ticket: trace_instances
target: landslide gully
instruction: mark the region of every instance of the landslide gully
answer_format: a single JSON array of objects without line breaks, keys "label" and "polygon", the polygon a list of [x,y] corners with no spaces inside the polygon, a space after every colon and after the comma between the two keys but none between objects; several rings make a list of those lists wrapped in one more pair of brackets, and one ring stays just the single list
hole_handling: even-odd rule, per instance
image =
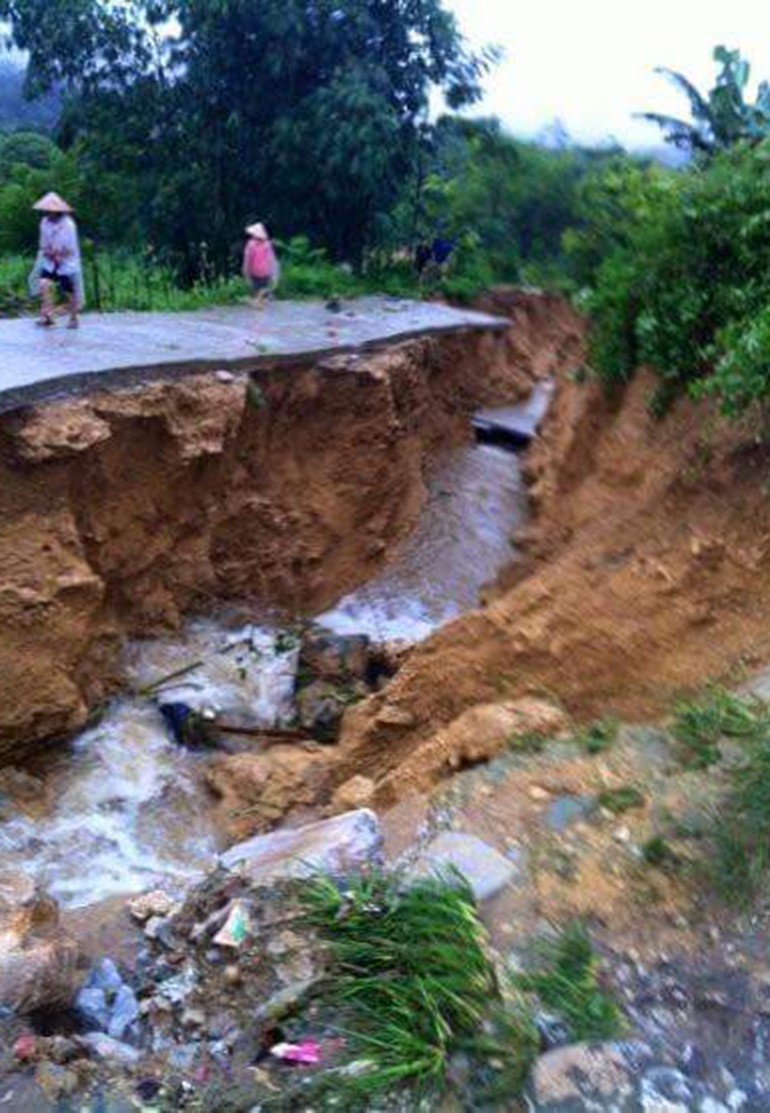
[{"label": "landslide gully", "polygon": [[461,617],[418,646],[385,690],[348,711],[337,753],[336,784],[345,787],[350,778],[367,778],[367,802],[387,808],[409,792],[425,791],[455,768],[491,757],[505,746],[512,714],[531,698],[555,700],[579,720],[612,713],[631,721],[652,720],[669,712],[677,695],[714,679],[735,685],[770,658],[770,501],[766,487],[770,452],[751,424],[727,423],[708,405],[683,398],[662,421],[651,417],[648,403],[659,379],[642,368],[626,389],[609,398],[596,381],[581,381],[564,365],[545,427],[526,460],[535,521],[528,534],[528,559],[508,570],[484,608]]},{"label": "landslide gully", "polygon": [[468,416],[477,407],[521,398],[535,379],[551,372],[573,342],[579,324],[564,304],[534,295],[512,294],[505,299],[517,326],[509,332],[469,331],[423,338],[380,350],[308,364],[265,366],[255,375],[256,393],[244,373],[226,381],[211,373],[40,405],[0,418],[0,761],[16,760],[30,744],[79,729],[91,709],[116,685],[115,664],[122,638],[174,628],[185,614],[227,598],[294,613],[319,611],[372,575],[414,524],[424,497],[423,470],[432,452],[469,435]]}]

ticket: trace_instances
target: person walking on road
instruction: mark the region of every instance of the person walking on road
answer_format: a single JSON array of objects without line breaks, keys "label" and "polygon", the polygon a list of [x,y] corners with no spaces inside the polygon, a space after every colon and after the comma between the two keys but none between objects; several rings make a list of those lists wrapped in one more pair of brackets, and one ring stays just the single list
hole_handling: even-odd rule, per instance
[{"label": "person walking on road", "polygon": [[246,232],[249,237],[244,251],[243,273],[255,296],[254,302],[255,308],[262,309],[270,293],[276,288],[280,275],[280,267],[274,248],[264,224],[260,222],[247,227]]},{"label": "person walking on road", "polygon": [[82,267],[78,235],[73,210],[67,202],[56,193],[50,191],[34,205],[34,210],[41,213],[39,252],[30,279],[30,288],[33,295],[41,297],[41,315],[37,324],[46,327],[54,326],[57,314],[57,293],[63,297],[65,304],[62,311],[69,314],[68,328],[77,328],[79,323],[78,315],[84,305]]}]

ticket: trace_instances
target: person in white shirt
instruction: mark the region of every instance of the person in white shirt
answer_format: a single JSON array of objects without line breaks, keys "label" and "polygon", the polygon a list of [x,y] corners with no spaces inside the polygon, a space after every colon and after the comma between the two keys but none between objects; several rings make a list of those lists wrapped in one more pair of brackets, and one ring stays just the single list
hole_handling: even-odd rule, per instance
[{"label": "person in white shirt", "polygon": [[64,312],[69,314],[68,328],[77,328],[79,323],[78,315],[84,304],[82,268],[77,229],[73,216],[73,210],[65,200],[55,193],[50,192],[34,205],[34,209],[42,214],[39,250],[34,269],[30,278],[30,288],[33,294],[41,298],[41,315],[37,324],[47,327],[54,326],[57,313],[56,294],[61,294],[65,300]]}]

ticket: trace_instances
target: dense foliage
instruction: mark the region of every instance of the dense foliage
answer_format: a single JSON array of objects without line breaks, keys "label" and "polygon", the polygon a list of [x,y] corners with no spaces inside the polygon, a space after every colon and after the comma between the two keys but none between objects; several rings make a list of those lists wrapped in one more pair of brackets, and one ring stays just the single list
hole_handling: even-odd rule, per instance
[{"label": "dense foliage", "polygon": [[598,268],[595,287],[586,301],[594,319],[593,363],[607,381],[626,380],[640,362],[655,366],[665,385],[660,397],[671,397],[687,386],[697,394],[717,393],[726,412],[736,414],[770,393],[770,351],[767,324],[770,288],[767,260],[770,247],[770,145],[739,146],[716,157],[707,167],[695,166],[683,173],[649,177],[635,220],[625,225],[627,241],[609,253]]}]

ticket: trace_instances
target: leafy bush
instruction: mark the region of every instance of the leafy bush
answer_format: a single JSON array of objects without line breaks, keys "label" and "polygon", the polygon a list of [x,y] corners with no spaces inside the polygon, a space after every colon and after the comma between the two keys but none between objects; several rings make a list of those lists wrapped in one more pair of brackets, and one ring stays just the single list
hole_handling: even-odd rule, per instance
[{"label": "leafy bush", "polygon": [[734,415],[770,394],[768,306],[770,302],[770,275],[766,263],[770,250],[770,141],[751,148],[739,146],[718,156],[709,165],[650,179],[638,218],[628,226],[627,243],[620,245],[598,266],[596,284],[586,303],[593,320],[592,363],[602,378],[608,383],[627,380],[638,364],[651,364],[671,387],[661,397],[668,401],[685,387],[697,394],[715,393],[725,413]]}]

